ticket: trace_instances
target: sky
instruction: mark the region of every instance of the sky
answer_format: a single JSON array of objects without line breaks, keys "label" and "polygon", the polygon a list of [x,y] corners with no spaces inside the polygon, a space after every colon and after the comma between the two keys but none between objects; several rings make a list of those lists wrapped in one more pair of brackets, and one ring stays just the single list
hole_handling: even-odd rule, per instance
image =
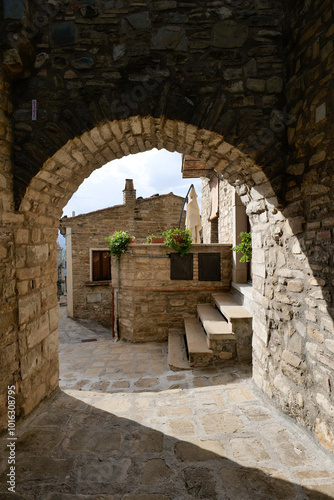
[{"label": "sky", "polygon": [[[63,216],[72,217],[73,211],[77,215],[94,211],[123,203],[123,191],[125,184],[125,179],[133,179],[136,196],[145,198],[157,194],[166,194],[172,192],[177,195],[185,197],[191,184],[194,184],[198,197],[199,206],[201,201],[201,179],[182,179],[181,169],[182,155],[176,152],[172,153],[166,150],[152,150],[134,155],[129,155],[111,162],[96,170],[84,181],[63,210]],[[60,236],[58,240],[61,247],[65,247],[64,238]]]}]

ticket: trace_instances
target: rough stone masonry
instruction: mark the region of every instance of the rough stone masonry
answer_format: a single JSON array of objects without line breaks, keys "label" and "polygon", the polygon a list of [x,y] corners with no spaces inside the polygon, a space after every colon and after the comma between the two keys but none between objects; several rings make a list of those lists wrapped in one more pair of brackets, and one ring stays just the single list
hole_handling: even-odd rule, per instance
[{"label": "rough stone masonry", "polygon": [[[25,415],[58,386],[56,271],[56,243],[58,223],[63,208],[87,175],[110,160],[156,147],[184,153],[203,160],[235,187],[251,219],[254,251],[253,279],[254,323],[253,372],[256,383],[275,403],[311,429],[323,445],[334,450],[333,338],[333,232],[334,222],[333,199],[333,40],[334,30],[333,7],[331,0],[298,0],[292,4],[273,0],[180,2],[151,1],[131,2],[125,0],[80,2],[4,0],[1,23],[0,114],[0,202],[1,378],[1,408],[5,408],[7,385],[17,384],[17,415]],[[7,426],[4,414],[0,425]]]}]

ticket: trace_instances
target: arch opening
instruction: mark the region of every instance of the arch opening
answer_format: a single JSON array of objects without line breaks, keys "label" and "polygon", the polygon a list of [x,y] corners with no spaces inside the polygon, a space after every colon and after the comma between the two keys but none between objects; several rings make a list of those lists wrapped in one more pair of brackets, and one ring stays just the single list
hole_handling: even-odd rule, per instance
[{"label": "arch opening", "polygon": [[[0,71],[1,99],[1,167],[0,186],[3,191],[0,208],[2,222],[1,239],[3,310],[2,331],[6,372],[3,388],[18,380],[27,397],[20,405],[28,413],[56,384],[56,367],[54,363],[56,316],[54,312],[53,266],[56,234],[61,208],[92,168],[112,158],[154,147],[165,147],[204,158],[217,172],[224,171],[232,184],[239,183],[238,193],[253,222],[254,265],[253,290],[255,336],[253,348],[254,376],[258,385],[283,408],[310,427],[327,447],[334,450],[332,373],[334,295],[332,246],[333,242],[332,114],[332,7],[329,2],[298,1],[283,11],[281,2],[257,2],[256,8],[245,11],[243,2],[230,2],[222,9],[216,5],[203,5],[200,11],[191,4],[172,3],[162,10],[160,2],[126,4],[128,11],[117,8],[107,12],[103,2],[95,2],[97,7],[78,9],[62,2],[47,9],[42,0],[16,3],[23,7],[13,10],[7,1],[2,16],[3,33],[2,66]],[[248,178],[251,157],[261,168]],[[37,104],[37,120],[31,120],[32,103]],[[201,18],[201,34],[193,28]],[[50,358],[49,368],[38,370],[45,366],[45,356]],[[202,128],[203,141],[197,135]],[[235,152],[240,161],[232,161]],[[89,26],[90,38],[84,25]]]},{"label": "arch opening", "polygon": [[[26,259],[22,265],[27,271],[18,275],[18,286],[23,292],[19,299],[19,326],[23,341],[27,347],[31,331],[38,325],[45,325],[44,333],[31,349],[39,354],[43,367],[46,362],[53,373],[49,375],[48,392],[57,385],[57,368],[58,364],[56,352],[58,314],[57,309],[56,282],[56,243],[59,220],[63,208],[81,183],[94,170],[107,162],[125,155],[156,148],[190,154],[200,158],[235,185],[244,203],[251,205],[255,203],[258,211],[272,210],[277,203],[270,187],[270,183],[257,165],[232,146],[224,142],[223,138],[213,132],[198,129],[192,125],[163,119],[133,117],[128,120],[103,124],[68,143],[44,164],[43,168],[32,180],[20,206],[20,213],[24,215],[26,221],[27,241]],[[35,377],[29,362],[29,350],[25,346],[26,352],[21,352],[27,360],[25,377]],[[25,392],[25,399],[30,400],[34,387],[31,383],[31,388]],[[252,200],[252,196],[256,189],[261,193],[261,200]],[[254,220],[260,215],[254,213]],[[270,195],[265,201],[265,194]],[[30,272],[32,277],[27,279]]]},{"label": "arch opening", "polygon": [[[296,349],[303,350],[299,322],[301,302],[293,297],[304,288],[300,276],[305,266],[308,279],[312,281],[312,270],[298,243],[298,228],[304,223],[299,218],[286,218],[264,171],[249,158],[214,132],[198,129],[192,125],[163,119],[133,117],[126,121],[105,123],[69,142],[46,162],[42,170],[32,180],[20,206],[20,212],[25,219],[25,248],[22,259],[22,271],[18,272],[17,283],[19,294],[19,322],[22,350],[21,372],[23,376],[21,388],[22,407],[26,413],[56,387],[58,378],[57,339],[58,316],[55,283],[56,245],[58,222],[62,209],[81,183],[94,170],[110,160],[156,147],[191,155],[199,158],[234,187],[251,221],[253,242],[253,353],[253,368],[255,381],[265,392],[285,405],[294,406],[302,399],[291,390],[282,393],[282,383],[287,363],[284,359],[280,362],[269,354],[280,338],[281,350],[286,353],[290,349],[298,359]],[[37,369],[32,369],[31,356],[38,357]],[[39,333],[33,345],[29,339],[36,329]],[[38,381],[43,372],[45,382],[41,388]],[[273,307],[271,301],[274,295],[280,299]],[[278,291],[284,288],[289,292],[286,297]],[[292,341],[287,333],[293,329]],[[275,376],[269,374],[272,369]]]}]

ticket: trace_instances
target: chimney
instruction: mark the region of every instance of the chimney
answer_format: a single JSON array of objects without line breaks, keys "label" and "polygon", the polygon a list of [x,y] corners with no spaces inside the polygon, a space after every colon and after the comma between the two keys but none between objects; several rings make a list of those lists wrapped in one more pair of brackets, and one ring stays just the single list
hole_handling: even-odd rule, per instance
[{"label": "chimney", "polygon": [[136,191],[133,184],[133,179],[126,179],[125,182],[125,188],[123,191],[123,204],[127,204],[126,205],[130,204],[134,205],[136,200]]}]

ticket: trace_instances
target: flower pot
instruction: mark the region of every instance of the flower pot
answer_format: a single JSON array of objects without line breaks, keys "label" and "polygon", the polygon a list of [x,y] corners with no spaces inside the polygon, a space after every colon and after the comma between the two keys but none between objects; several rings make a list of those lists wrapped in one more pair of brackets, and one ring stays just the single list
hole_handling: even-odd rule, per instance
[{"label": "flower pot", "polygon": [[179,244],[182,242],[182,235],[176,234],[177,235],[173,235],[174,240]]},{"label": "flower pot", "polygon": [[151,238],[151,239],[150,243],[153,244],[163,244],[164,242],[164,238],[160,237],[161,238]]},{"label": "flower pot", "polygon": [[192,244],[192,240],[191,233],[188,229],[184,230],[176,229],[171,229],[163,232],[163,236],[165,236],[165,246],[176,252],[180,254],[181,257],[189,253]]},{"label": "flower pot", "polygon": [[135,239],[135,237],[131,237],[130,242],[129,240],[129,244],[135,244],[136,237]]}]

